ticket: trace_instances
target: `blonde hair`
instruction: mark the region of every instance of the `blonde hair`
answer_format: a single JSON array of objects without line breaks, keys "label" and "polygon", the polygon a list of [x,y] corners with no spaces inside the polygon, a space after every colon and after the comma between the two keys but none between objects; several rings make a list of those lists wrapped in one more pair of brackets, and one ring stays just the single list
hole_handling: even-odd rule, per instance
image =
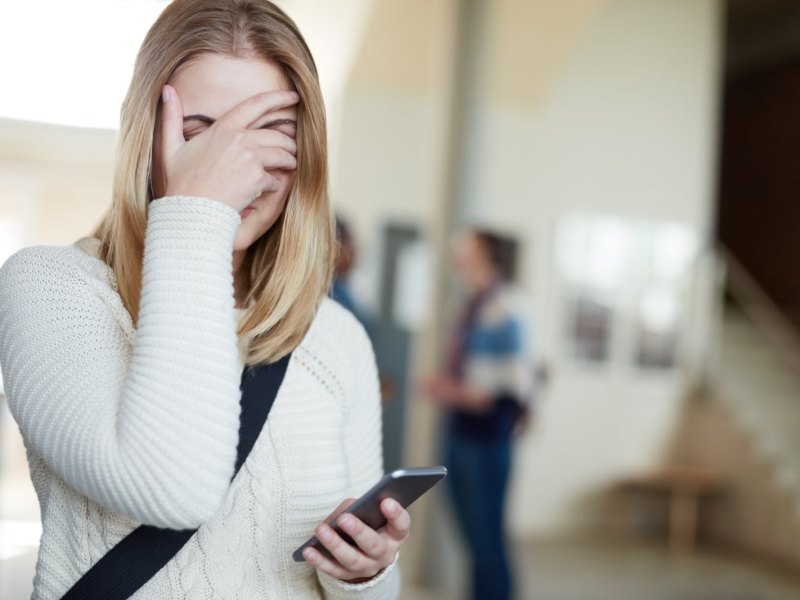
[{"label": "blonde hair", "polygon": [[175,0],[165,9],[146,36],[136,60],[132,81],[122,107],[112,204],[94,233],[101,241],[101,256],[115,273],[121,297],[135,324],[138,316],[141,288],[141,276],[148,205],[153,198],[151,179],[154,132],[162,88],[179,66],[202,53],[260,57],[280,65],[300,96],[298,109],[296,178],[281,216],[268,232],[249,247],[242,267],[248,276],[248,290],[237,332],[243,344],[243,357],[248,365],[274,361],[292,351],[304,337],[330,284],[333,262],[333,221],[328,200],[327,145],[324,107],[313,57],[296,26],[286,14],[267,0]]}]

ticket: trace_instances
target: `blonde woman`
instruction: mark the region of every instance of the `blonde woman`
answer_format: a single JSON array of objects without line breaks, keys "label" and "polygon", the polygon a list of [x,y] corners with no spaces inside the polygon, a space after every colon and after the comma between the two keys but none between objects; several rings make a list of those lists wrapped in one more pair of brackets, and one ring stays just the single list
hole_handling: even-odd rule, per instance
[{"label": "blonde woman", "polygon": [[[123,107],[112,205],[94,234],[69,246],[29,247],[9,259],[0,272],[0,359],[10,408],[25,439],[32,479],[40,501],[43,527],[33,598],[88,597],[76,589],[109,560],[111,550],[143,529],[159,537],[165,529],[189,532],[171,557],[125,592],[93,592],[93,597],[182,598],[396,598],[400,587],[396,559],[411,526],[408,513],[389,499],[380,505],[388,523],[377,532],[354,518],[339,523],[356,544],[350,545],[324,523],[335,505],[368,489],[382,474],[379,390],[373,355],[366,334],[351,314],[325,297],[331,278],[332,221],[328,203],[325,112],[313,60],[293,21],[267,0],[176,0],[165,9],[144,40]],[[242,466],[240,422],[243,370],[282,362],[286,370],[265,424]],[[291,552],[314,533],[324,542],[328,555],[309,549],[302,564],[291,561]],[[120,561],[124,567],[165,551],[161,541]],[[127,570],[113,571],[106,579],[133,581]]]}]

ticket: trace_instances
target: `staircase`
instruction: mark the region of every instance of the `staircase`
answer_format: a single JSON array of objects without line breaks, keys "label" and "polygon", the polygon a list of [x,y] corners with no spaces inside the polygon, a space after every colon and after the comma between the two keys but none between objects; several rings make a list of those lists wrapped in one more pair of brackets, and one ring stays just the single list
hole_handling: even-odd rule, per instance
[{"label": "staircase", "polygon": [[720,311],[715,355],[708,372],[706,386],[687,401],[682,425],[674,450],[674,460],[710,467],[723,474],[729,481],[728,492],[716,500],[713,510],[704,518],[706,539],[764,556],[800,571],[800,340],[789,322],[733,257],[726,257],[726,287],[731,300]]},{"label": "staircase", "polygon": [[717,366],[714,375],[714,386],[720,401],[735,415],[740,426],[752,437],[754,449],[760,458],[774,465],[780,485],[798,495],[798,514],[800,514],[800,373],[794,372],[787,364],[785,355],[768,343],[755,326],[739,313],[730,309],[724,317]]}]

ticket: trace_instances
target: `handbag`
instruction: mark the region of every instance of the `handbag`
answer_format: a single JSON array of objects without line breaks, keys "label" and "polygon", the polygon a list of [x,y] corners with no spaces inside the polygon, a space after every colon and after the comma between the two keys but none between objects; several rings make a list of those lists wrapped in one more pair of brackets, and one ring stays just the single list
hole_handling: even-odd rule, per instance
[{"label": "handbag", "polygon": [[[171,530],[143,524],[131,532],[102,557],[67,591],[61,600],[124,600],[129,598],[155,575],[192,537],[198,529],[180,530]],[[241,385],[239,438],[233,480],[247,458],[264,426],[286,372],[291,354],[273,363],[245,367],[242,374]]]}]

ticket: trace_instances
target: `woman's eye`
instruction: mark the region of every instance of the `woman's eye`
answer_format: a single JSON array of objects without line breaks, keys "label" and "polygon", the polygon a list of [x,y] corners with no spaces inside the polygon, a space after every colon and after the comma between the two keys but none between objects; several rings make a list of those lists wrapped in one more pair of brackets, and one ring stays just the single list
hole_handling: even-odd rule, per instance
[{"label": "woman's eye", "polygon": [[207,129],[207,127],[200,128],[193,128],[188,130],[184,130],[183,134],[186,141],[187,141],[198,135]]},{"label": "woman's eye", "polygon": [[278,131],[292,138],[296,138],[296,124],[292,123],[278,123],[262,128]]}]

